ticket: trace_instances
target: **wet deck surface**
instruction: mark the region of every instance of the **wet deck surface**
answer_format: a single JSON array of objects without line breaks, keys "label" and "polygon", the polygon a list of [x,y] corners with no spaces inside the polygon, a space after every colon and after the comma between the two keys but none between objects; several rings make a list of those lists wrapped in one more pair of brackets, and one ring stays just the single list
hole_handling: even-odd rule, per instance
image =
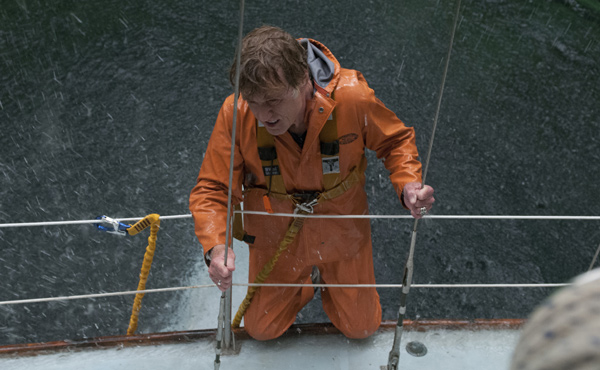
[{"label": "wet deck surface", "polygon": [[[375,336],[364,340],[350,340],[339,334],[316,335],[310,334],[293,335],[269,342],[260,342],[250,339],[238,340],[241,347],[239,354],[222,356],[220,369],[371,369],[380,370],[381,366],[386,365],[394,334],[392,330],[380,330]],[[399,368],[426,370],[480,369],[495,370],[508,369],[511,356],[520,331],[512,328],[492,330],[452,330],[408,331],[403,334]],[[188,343],[127,347],[115,347],[107,349],[90,349],[49,353],[43,355],[0,358],[0,368],[8,370],[44,369],[48,370],[91,369],[124,369],[141,368],[150,370],[175,368],[180,369],[214,369],[215,343],[212,337]],[[412,356],[406,350],[406,343],[417,341],[426,345],[427,353],[421,357]]]}]

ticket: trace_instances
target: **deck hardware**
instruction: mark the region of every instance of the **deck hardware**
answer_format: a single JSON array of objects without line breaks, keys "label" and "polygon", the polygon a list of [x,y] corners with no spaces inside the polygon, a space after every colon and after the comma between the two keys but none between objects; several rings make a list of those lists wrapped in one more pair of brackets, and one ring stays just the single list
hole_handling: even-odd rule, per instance
[{"label": "deck hardware", "polygon": [[406,344],[406,351],[410,354],[416,357],[421,357],[426,355],[427,353],[427,348],[423,343],[416,341],[412,341]]},{"label": "deck hardware", "polygon": [[95,225],[98,230],[107,232],[108,233],[121,236],[127,236],[127,231],[132,225],[127,225],[120,222],[115,219],[109,217],[104,215],[95,218],[102,221]]}]

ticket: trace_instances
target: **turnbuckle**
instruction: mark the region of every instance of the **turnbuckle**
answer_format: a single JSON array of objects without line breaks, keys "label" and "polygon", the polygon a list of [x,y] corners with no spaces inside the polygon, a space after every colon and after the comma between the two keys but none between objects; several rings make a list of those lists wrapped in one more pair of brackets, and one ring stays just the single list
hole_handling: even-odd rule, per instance
[{"label": "turnbuckle", "polygon": [[122,236],[127,236],[127,231],[132,225],[127,225],[120,222],[114,219],[104,215],[95,218],[103,222],[96,224],[97,229],[105,232]]}]

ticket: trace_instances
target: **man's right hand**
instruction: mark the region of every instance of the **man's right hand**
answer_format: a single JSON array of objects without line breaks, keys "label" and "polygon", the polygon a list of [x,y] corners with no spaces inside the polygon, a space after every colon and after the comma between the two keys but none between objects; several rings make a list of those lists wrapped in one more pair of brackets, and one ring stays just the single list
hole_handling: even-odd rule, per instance
[{"label": "man's right hand", "polygon": [[211,260],[209,268],[209,275],[211,279],[221,291],[225,291],[232,285],[232,273],[235,269],[235,254],[231,248],[228,249],[227,258],[227,266],[225,266],[225,244],[214,246],[210,251]]}]

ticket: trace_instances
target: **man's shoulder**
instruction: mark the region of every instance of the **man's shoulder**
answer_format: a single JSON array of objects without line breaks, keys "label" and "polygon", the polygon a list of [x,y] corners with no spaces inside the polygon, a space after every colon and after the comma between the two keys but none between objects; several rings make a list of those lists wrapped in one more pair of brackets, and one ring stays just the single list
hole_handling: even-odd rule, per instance
[{"label": "man's shoulder", "polygon": [[[226,111],[228,112],[232,112],[234,104],[235,94],[230,94],[232,95],[227,96],[223,102],[222,105],[221,109]],[[249,111],[248,105],[241,95],[240,95],[238,99],[238,112],[243,114]]]},{"label": "man's shoulder", "polygon": [[341,68],[338,82],[334,94],[336,100],[340,99],[344,100],[349,99],[353,101],[360,100],[367,96],[370,89],[360,71],[352,69]]},{"label": "man's shoulder", "polygon": [[[228,96],[225,99],[223,103],[223,106],[233,106],[235,95],[234,93],[233,93]],[[238,108],[242,108],[247,107],[247,104],[243,98],[241,94],[240,95],[238,99]]]},{"label": "man's shoulder", "polygon": [[[364,81],[364,79],[360,71],[353,69],[344,68],[340,68],[339,73],[339,79],[340,83],[344,82],[348,83],[349,82],[357,83],[360,80]],[[340,85],[338,82],[338,86]]]}]

